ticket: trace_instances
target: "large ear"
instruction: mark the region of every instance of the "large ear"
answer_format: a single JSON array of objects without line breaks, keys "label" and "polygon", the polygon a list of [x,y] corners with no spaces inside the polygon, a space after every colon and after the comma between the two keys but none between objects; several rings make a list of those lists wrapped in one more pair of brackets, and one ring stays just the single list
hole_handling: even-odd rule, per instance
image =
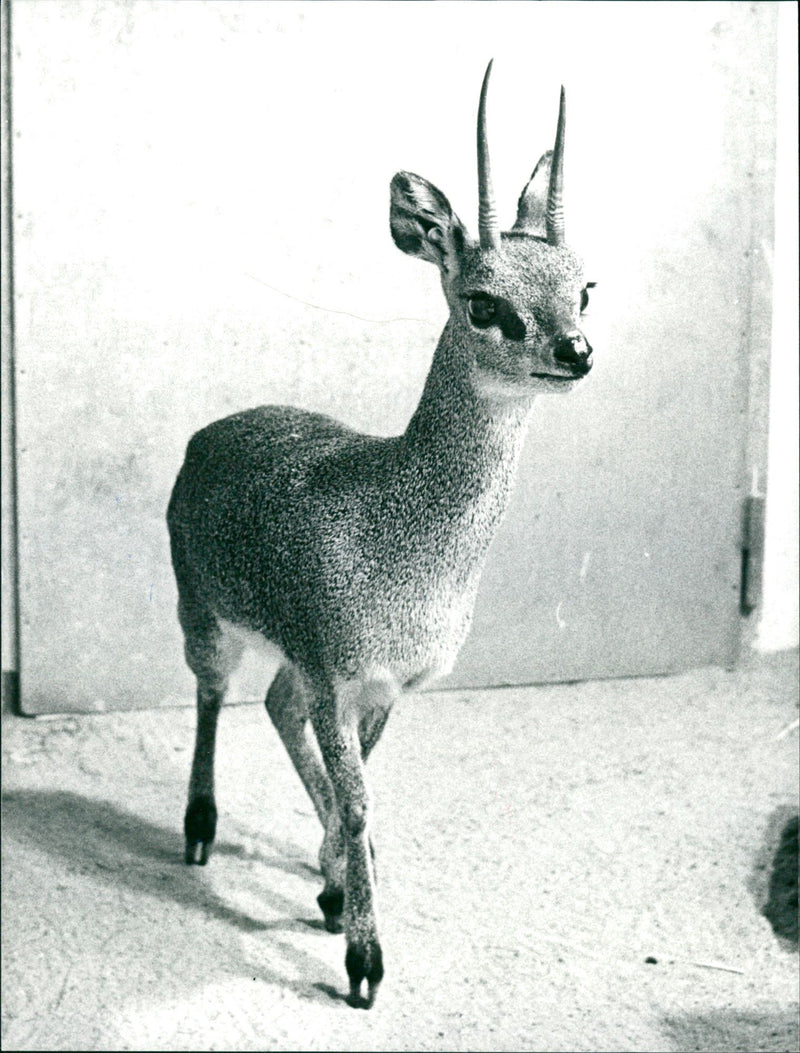
[{"label": "large ear", "polygon": [[447,272],[452,270],[459,256],[469,241],[466,229],[452,209],[445,195],[425,179],[409,172],[398,172],[391,181],[391,198],[390,221],[392,236],[397,246],[407,254],[433,262]]},{"label": "large ear", "polygon": [[547,237],[546,220],[546,213],[553,151],[548,151],[541,157],[534,170],[519,199],[517,218],[512,229],[543,237]]}]

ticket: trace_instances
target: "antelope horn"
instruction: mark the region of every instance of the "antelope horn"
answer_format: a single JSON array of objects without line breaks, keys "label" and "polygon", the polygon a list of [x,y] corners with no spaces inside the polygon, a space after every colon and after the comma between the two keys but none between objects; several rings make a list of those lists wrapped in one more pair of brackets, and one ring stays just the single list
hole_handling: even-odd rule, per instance
[{"label": "antelope horn", "polygon": [[486,97],[493,59],[487,66],[481,90],[478,114],[477,136],[479,202],[479,234],[480,246],[485,249],[500,248],[500,236],[493,194],[486,129]]},{"label": "antelope horn", "polygon": [[565,117],[565,93],[562,85],[561,92],[558,122],[551,166],[546,212],[546,233],[548,243],[552,245],[561,245],[564,241],[563,178],[563,164]]}]

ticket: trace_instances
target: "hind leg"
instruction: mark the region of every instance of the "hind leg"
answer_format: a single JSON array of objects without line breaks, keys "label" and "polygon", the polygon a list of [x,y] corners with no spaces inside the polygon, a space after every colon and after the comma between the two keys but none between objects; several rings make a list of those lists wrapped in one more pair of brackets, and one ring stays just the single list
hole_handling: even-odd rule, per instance
[{"label": "hind leg", "polygon": [[[325,924],[328,931],[337,933],[343,931],[344,925],[343,919],[347,863],[346,852],[346,839],[332,786],[327,774],[320,765],[321,774],[330,790],[331,802],[325,825],[325,836],[320,851],[320,863],[325,879],[325,886],[318,899],[318,903],[325,917]],[[379,708],[366,714],[359,726],[359,739],[363,764],[365,764],[372,750],[380,737],[389,714],[389,709]],[[368,840],[372,864],[373,879],[377,880],[375,853],[371,836]],[[310,721],[306,725],[306,735],[310,736]]]},{"label": "hind leg", "polygon": [[219,713],[228,685],[230,675],[238,665],[243,649],[240,644],[226,637],[221,631],[214,615],[186,602],[182,597],[179,607],[179,617],[184,631],[186,660],[197,679],[197,720],[195,744],[184,823],[186,864],[205,865],[215,836],[217,815],[214,788],[214,768],[216,733]]},{"label": "hind leg", "polygon": [[[320,681],[316,686],[317,694],[310,711],[313,726],[335,795],[345,847],[346,870],[344,923],[347,940],[346,967],[350,983],[349,1005],[370,1007],[373,1003],[383,975],[382,952],[378,936],[375,908],[375,873],[370,844],[371,800],[366,784],[364,754],[374,744],[397,694],[397,686],[391,678],[373,676],[330,684]],[[363,998],[360,991],[365,980],[368,994]]]},{"label": "hind leg", "polygon": [[317,900],[325,918],[326,928],[332,932],[341,932],[344,905],[345,847],[340,821],[330,780],[323,766],[309,720],[309,691],[299,670],[287,663],[280,668],[268,692],[265,702],[266,709],[314,806],[325,833],[319,856],[320,865],[325,879],[325,885]]},{"label": "hind leg", "polygon": [[266,709],[281,739],[314,806],[321,823],[325,826],[333,804],[334,797],[330,782],[316,750],[309,722],[307,691],[300,673],[293,665],[287,663],[280,667],[270,687],[265,700]]}]

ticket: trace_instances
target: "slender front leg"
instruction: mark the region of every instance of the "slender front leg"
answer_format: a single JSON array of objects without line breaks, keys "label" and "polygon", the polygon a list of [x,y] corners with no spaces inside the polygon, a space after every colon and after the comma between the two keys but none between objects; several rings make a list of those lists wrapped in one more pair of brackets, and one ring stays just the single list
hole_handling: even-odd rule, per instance
[{"label": "slender front leg", "polygon": [[[370,847],[370,822],[371,804],[366,784],[359,729],[360,721],[366,713],[390,709],[394,694],[389,685],[374,681],[368,683],[352,681],[333,690],[321,690],[311,710],[311,719],[336,798],[346,850],[345,907],[345,927],[347,946],[345,963],[350,985],[348,1003],[353,1006],[371,1007],[384,974],[381,948],[378,937],[375,904],[375,876]],[[366,979],[368,987],[367,998],[361,998],[361,985]]]}]

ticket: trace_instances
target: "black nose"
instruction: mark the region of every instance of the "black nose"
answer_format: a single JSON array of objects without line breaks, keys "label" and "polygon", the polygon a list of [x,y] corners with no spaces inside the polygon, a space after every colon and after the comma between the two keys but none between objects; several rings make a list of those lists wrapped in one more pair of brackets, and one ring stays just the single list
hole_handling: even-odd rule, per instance
[{"label": "black nose", "polygon": [[575,330],[563,335],[556,344],[553,351],[554,360],[563,365],[569,365],[578,375],[585,375],[591,370],[592,366],[591,358],[592,348],[580,331]]}]

